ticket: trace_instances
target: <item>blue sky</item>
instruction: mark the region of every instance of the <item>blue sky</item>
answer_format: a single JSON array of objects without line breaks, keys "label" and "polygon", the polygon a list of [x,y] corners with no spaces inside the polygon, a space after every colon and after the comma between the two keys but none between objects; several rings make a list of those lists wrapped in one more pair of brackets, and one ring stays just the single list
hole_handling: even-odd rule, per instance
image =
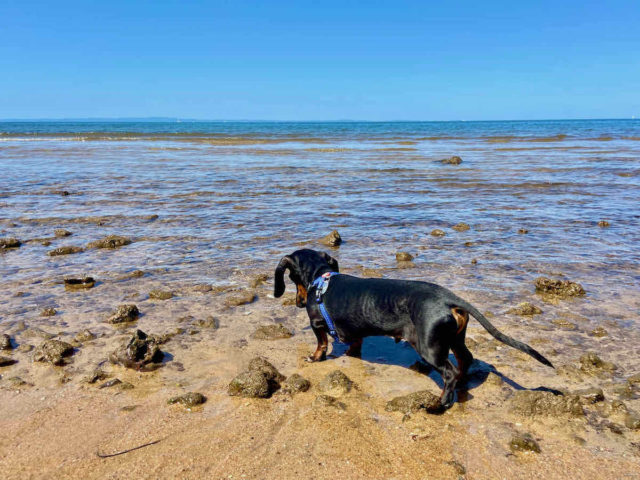
[{"label": "blue sky", "polygon": [[208,119],[330,120],[343,119],[382,120],[451,120],[593,118],[626,118],[640,115],[640,1],[533,1],[529,2],[499,1],[305,1],[120,1],[44,2],[4,0],[0,4],[0,118],[39,118],[161,116]]}]

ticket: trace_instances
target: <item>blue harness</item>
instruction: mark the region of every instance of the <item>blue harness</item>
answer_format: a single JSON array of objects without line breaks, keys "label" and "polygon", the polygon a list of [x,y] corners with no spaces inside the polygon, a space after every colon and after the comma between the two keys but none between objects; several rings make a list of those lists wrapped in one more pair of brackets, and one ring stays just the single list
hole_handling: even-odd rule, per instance
[{"label": "blue harness", "polygon": [[316,302],[321,314],[327,325],[330,334],[337,342],[339,339],[335,327],[335,325],[330,317],[326,308],[322,300],[322,296],[326,291],[329,285],[329,281],[332,276],[340,274],[337,272],[327,272],[312,282],[312,286],[316,287]]}]

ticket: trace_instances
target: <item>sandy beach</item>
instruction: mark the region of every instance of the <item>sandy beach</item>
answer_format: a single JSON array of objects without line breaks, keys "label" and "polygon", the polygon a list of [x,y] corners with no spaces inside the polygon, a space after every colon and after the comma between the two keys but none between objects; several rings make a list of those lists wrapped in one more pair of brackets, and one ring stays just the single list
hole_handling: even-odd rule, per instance
[{"label": "sandy beach", "polygon": [[[0,477],[10,479],[40,478],[401,479],[627,479],[640,478],[640,387],[639,368],[637,219],[629,207],[638,199],[636,143],[627,133],[611,140],[545,133],[532,138],[485,135],[480,139],[391,132],[371,137],[285,134],[175,138],[109,136],[28,140],[14,133],[0,143],[0,161],[5,167],[20,159],[0,188],[0,237],[7,246],[0,251],[0,334],[5,335],[0,372]],[[292,303],[295,287],[288,280],[285,298],[273,298],[273,271],[280,257],[302,247],[326,250],[339,261],[343,274],[421,280],[442,284],[480,308],[501,331],[535,347],[556,365],[553,370],[493,339],[475,320],[470,323],[466,341],[476,360],[453,408],[436,414],[419,407],[392,411],[391,400],[425,390],[438,396],[442,383],[407,343],[385,338],[367,338],[361,358],[346,357],[340,345],[325,362],[306,363],[316,344],[305,312]],[[292,394],[276,390],[266,398],[231,397],[228,385],[257,357],[265,358],[286,378],[297,374],[310,381],[310,389]],[[145,369],[128,368],[111,360],[138,329],[153,337],[162,353]],[[570,296],[535,293],[538,277],[578,282],[586,293]],[[338,369],[354,383],[348,390],[324,390],[323,379]],[[195,391],[207,398],[200,406],[168,405],[171,398]],[[333,229],[340,231],[345,243],[331,249],[318,241]],[[93,288],[65,288],[64,278],[92,276]],[[120,305],[135,305],[138,313],[123,322],[112,320]],[[59,358],[42,346],[53,340],[70,344]],[[336,173],[337,187],[325,184],[319,161]],[[441,163],[447,151],[462,155],[461,165]],[[413,262],[396,262],[396,252],[411,252]],[[592,150],[575,154],[565,148],[582,145]],[[256,144],[274,150],[256,152]],[[160,161],[165,170],[149,168]]]}]

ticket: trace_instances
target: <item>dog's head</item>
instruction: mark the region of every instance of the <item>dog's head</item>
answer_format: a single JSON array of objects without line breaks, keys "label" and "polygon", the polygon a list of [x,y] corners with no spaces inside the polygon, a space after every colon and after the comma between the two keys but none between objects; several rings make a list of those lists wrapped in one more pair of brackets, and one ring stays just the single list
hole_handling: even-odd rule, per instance
[{"label": "dog's head", "polygon": [[288,269],[290,278],[295,284],[297,288],[296,301],[296,306],[302,308],[306,306],[307,292],[310,284],[318,277],[324,273],[331,271],[339,272],[339,266],[337,261],[326,253],[307,249],[303,249],[296,251],[289,255],[283,257],[278,264],[275,270],[275,279],[274,296],[277,298],[282,296],[285,290],[284,273]]}]

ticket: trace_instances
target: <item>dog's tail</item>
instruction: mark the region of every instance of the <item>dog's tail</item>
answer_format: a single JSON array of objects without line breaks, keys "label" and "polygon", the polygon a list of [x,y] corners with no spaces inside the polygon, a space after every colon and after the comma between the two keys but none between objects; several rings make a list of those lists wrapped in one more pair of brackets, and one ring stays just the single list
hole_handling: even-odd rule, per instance
[{"label": "dog's tail", "polygon": [[458,302],[455,305],[466,310],[495,338],[501,342],[528,354],[540,362],[550,367],[555,368],[550,361],[537,351],[530,346],[522,342],[516,340],[509,336],[502,333],[481,313],[477,309],[467,302],[466,301]]}]

